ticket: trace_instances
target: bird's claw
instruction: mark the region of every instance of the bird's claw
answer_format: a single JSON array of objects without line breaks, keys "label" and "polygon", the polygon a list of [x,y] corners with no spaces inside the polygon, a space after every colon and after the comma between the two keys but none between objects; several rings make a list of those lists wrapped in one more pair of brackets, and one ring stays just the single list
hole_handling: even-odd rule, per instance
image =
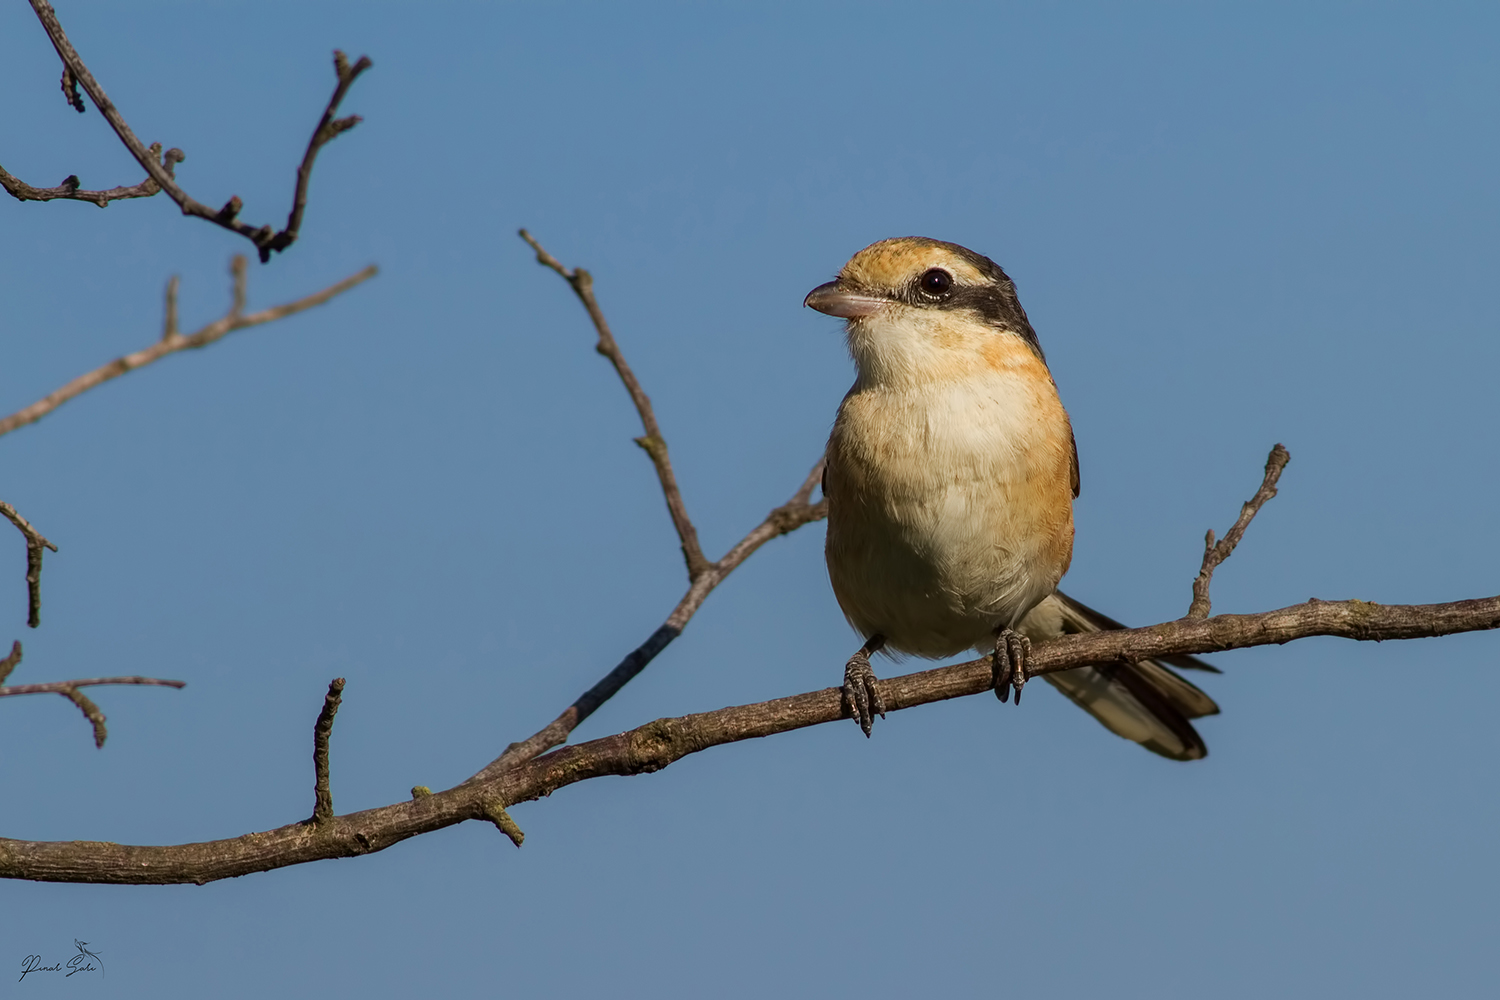
[{"label": "bird's claw", "polygon": [[878,714],[884,719],[886,709],[876,685],[876,679],[870,664],[869,655],[864,649],[850,658],[846,666],[844,684],[842,690],[845,713],[856,720],[867,738],[871,735],[874,714]]},{"label": "bird's claw", "polygon": [[1027,637],[1007,627],[997,634],[994,654],[992,661],[992,684],[997,698],[1003,702],[1008,701],[1011,687],[1015,692],[1015,703],[1019,705],[1022,689],[1028,678],[1028,665],[1031,652],[1031,642]]}]

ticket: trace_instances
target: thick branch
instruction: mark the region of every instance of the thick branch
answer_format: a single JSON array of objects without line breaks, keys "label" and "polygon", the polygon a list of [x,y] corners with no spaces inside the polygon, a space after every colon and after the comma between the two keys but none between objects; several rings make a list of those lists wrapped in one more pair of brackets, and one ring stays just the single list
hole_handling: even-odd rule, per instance
[{"label": "thick branch", "polygon": [[[177,183],[169,162],[157,160],[150,150],[138,139],[67,38],[51,4],[45,0],[29,0],[65,67],[64,90],[77,110],[83,110],[82,100],[77,96],[75,84],[84,89],[125,146],[147,172],[149,181],[168,194],[185,215],[197,216],[245,237],[257,246],[262,263],[268,261],[272,252],[282,251],[297,239],[305,205],[308,182],[314,161],[323,145],[361,120],[357,115],[334,120],[337,109],[355,79],[373,64],[364,55],[350,67],[342,51],[333,53],[338,83],[312,136],[298,172],[293,204],[286,227],[279,232],[269,225],[253,227],[236,219],[242,202],[236,195],[220,209],[213,209],[191,197]],[[180,151],[168,151],[169,160],[175,152],[177,162],[184,158]]]},{"label": "thick branch", "polygon": [[345,685],[345,678],[336,678],[330,683],[321,712],[315,724],[313,757],[315,769],[315,808],[310,821],[315,824],[325,824],[334,817],[329,774],[329,743],[335,717],[341,704],[341,695]]},{"label": "thick branch", "polygon": [[179,351],[206,346],[235,331],[279,320],[322,304],[374,276],[379,270],[373,265],[321,291],[295,301],[249,314],[243,314],[244,296],[244,258],[236,255],[231,268],[234,277],[231,309],[225,316],[186,336],[175,332],[175,284],[169,287],[168,330],[161,340],[147,348],[122,357],[76,378],[42,399],[0,420],[0,436],[34,422],[85,391]]},{"label": "thick branch", "polygon": [[44,549],[58,550],[56,545],[45,538],[9,503],[0,502],[0,514],[10,520],[22,533],[25,538],[27,550],[28,624],[31,628],[39,627],[40,587],[40,576]]},{"label": "thick branch", "polygon": [[1205,551],[1200,571],[1193,584],[1193,599],[1186,615],[1187,619],[1205,619],[1211,610],[1209,590],[1214,571],[1233,551],[1242,538],[1250,523],[1263,505],[1277,495],[1276,485],[1282,472],[1289,461],[1289,452],[1278,442],[1269,454],[1262,484],[1252,499],[1244,504],[1237,520],[1222,540],[1216,543],[1213,530],[1209,529],[1205,538]]},{"label": "thick branch", "polygon": [[518,233],[535,251],[539,263],[553,270],[566,280],[586,309],[598,334],[597,351],[611,362],[635,405],[646,434],[634,440],[650,457],[656,469],[672,521],[679,536],[690,579],[695,580],[709,570],[710,564],[701,548],[695,528],[689,517],[671,464],[667,445],[656,419],[650,400],[626,361],[597,302],[589,272],[581,268],[567,268],[541,246],[525,228]]},{"label": "thick branch", "polygon": [[[185,686],[185,682],[136,676],[83,679],[24,685],[0,686],[0,698],[31,694],[59,694],[76,704],[93,726],[96,747],[102,748],[107,737],[106,718],[97,705],[80,691],[82,687],[104,685],[145,685],[181,688]],[[22,657],[22,645],[14,641],[11,653],[0,662],[0,683],[2,683],[20,662]]]},{"label": "thick branch", "polygon": [[760,524],[696,579],[665,622],[640,646],[629,654],[607,675],[581,696],[551,723],[527,739],[510,745],[502,755],[473,777],[470,782],[490,779],[503,770],[530,759],[564,742],[576,727],[633,679],[672,641],[680,634],[711,591],[752,554],[771,539],[827,517],[827,499],[814,504],[810,502],[812,490],[820,483],[824,463],[820,459],[796,493],[785,504],[772,510]]},{"label": "thick branch", "polygon": [[[0,876],[47,881],[153,884],[210,881],[317,860],[368,854],[414,836],[468,820],[494,821],[491,812],[496,801],[507,805],[544,796],[568,785],[592,778],[654,772],[689,754],[721,745],[843,719],[841,691],[830,688],[791,697],[654,722],[624,733],[561,749],[508,769],[487,780],[472,780],[447,791],[339,817],[320,827],[302,823],[228,840],[172,846],[131,846],[87,841],[40,842],[0,839]],[[1386,606],[1360,601],[1317,601],[1263,613],[1170,622],[1145,628],[1066,636],[1035,646],[1030,664],[1034,673],[1049,673],[1091,663],[1202,653],[1285,642],[1318,635],[1365,640],[1411,639],[1500,627],[1500,597],[1432,605]],[[989,657],[877,682],[889,712],[992,690]]]}]

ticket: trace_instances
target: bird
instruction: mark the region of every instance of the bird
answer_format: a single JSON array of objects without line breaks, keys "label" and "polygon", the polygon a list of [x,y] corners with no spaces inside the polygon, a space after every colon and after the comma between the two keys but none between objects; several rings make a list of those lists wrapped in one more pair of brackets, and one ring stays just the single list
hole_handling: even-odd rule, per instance
[{"label": "bird", "polygon": [[[809,291],[803,305],[845,320],[847,344],[858,374],[838,409],[825,454],[822,490],[829,504],[825,556],[838,606],[865,643],[845,664],[844,709],[870,737],[874,716],[885,712],[869,657],[878,653],[938,659],[973,648],[992,656],[992,686],[999,701],[1020,700],[1032,644],[1060,635],[1125,628],[1056,589],[1071,562],[1074,538],[1072,502],[1081,492],[1076,439],[1045,356],[1009,276],[991,259],[955,243],[922,237],[898,237],[860,249],[831,280]],[[1200,760],[1208,749],[1190,721],[1220,711],[1211,698],[1171,668],[1219,672],[1192,656],[1082,666],[1041,676],[1111,731],[1171,760]]]}]

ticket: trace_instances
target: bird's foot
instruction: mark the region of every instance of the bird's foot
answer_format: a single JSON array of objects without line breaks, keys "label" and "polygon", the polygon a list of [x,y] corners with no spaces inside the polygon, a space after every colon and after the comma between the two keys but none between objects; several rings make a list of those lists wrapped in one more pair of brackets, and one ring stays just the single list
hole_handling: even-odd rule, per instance
[{"label": "bird's foot", "polygon": [[873,636],[847,663],[842,691],[845,713],[856,720],[867,738],[871,735],[874,714],[885,717],[885,707],[876,685],[876,678],[872,670],[869,657],[884,645],[884,637]]},{"label": "bird's foot", "polygon": [[997,633],[992,665],[992,684],[997,698],[1003,702],[1008,701],[1011,687],[1015,692],[1015,703],[1019,705],[1022,689],[1028,678],[1028,664],[1031,652],[1031,642],[1027,637],[1007,627]]}]

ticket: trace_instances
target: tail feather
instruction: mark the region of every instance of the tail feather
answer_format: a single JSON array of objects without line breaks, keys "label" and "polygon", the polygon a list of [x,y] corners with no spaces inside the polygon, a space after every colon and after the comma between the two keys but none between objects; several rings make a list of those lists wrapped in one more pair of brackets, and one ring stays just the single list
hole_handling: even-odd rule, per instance
[{"label": "tail feather", "polygon": [[[1206,745],[1189,720],[1218,713],[1218,707],[1206,694],[1165,665],[1218,672],[1215,668],[1192,657],[1174,657],[1135,663],[1121,662],[1084,666],[1042,677],[1113,732],[1163,756],[1178,760],[1196,760],[1207,756]],[[1036,641],[1062,635],[1121,629],[1125,626],[1058,592],[1034,608],[1021,623],[1020,630]]]},{"label": "tail feather", "polygon": [[[1129,627],[1092,609],[1057,590],[1053,596],[1062,607],[1076,619],[1080,627],[1072,631],[1076,632],[1122,630]],[[1195,656],[1179,654],[1161,657],[1155,661],[1182,669],[1195,670],[1218,674],[1223,672]]]}]

